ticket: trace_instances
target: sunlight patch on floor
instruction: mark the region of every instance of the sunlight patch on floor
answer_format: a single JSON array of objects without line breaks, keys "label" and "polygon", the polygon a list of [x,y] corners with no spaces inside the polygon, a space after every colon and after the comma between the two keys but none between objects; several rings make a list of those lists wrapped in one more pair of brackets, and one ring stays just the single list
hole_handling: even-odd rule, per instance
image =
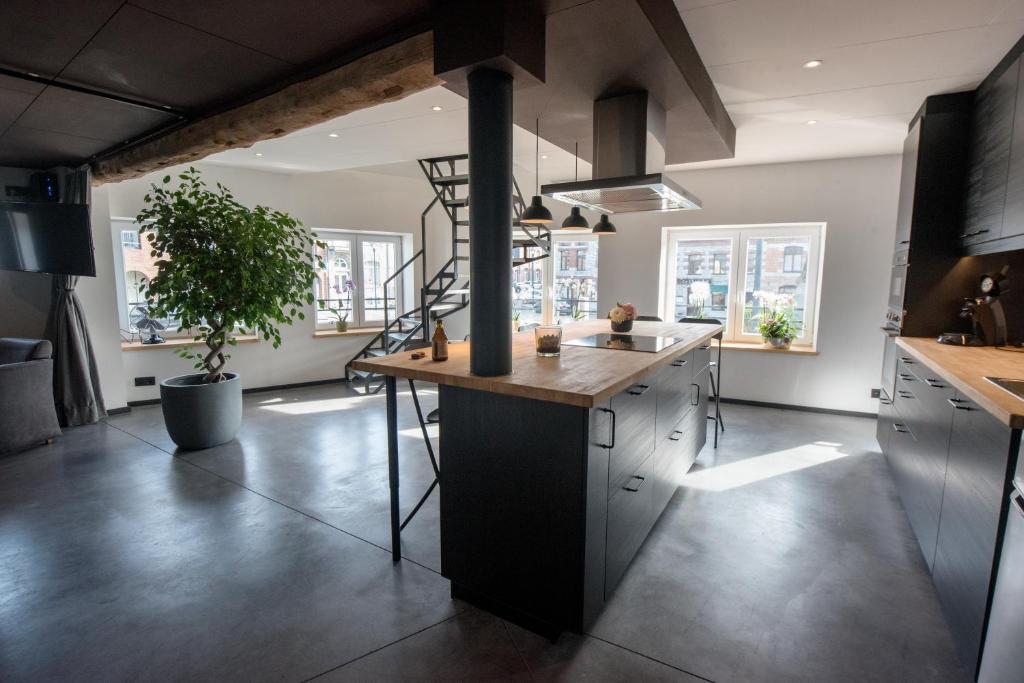
[{"label": "sunlight patch on floor", "polygon": [[353,409],[368,401],[383,400],[383,395],[362,395],[302,401],[284,402],[279,399],[271,399],[264,401],[259,404],[260,409],[291,415],[303,415],[342,411]]},{"label": "sunlight patch on floor", "polygon": [[850,455],[841,451],[842,444],[833,442],[818,441],[793,448],[773,452],[720,466],[694,471],[684,476],[680,482],[681,487],[717,492],[730,490],[837,460]]}]

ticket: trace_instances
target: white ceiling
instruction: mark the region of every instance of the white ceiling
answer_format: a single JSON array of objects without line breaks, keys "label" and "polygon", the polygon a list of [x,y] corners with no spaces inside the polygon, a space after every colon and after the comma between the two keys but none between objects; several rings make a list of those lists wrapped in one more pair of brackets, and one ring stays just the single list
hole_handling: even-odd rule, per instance
[{"label": "white ceiling", "polygon": [[[909,120],[927,95],[974,88],[1024,33],[1024,0],[675,0],[682,17],[737,128],[736,158],[671,167],[693,168],[899,153]],[[466,151],[466,101],[439,87],[244,149],[231,150],[208,158],[208,162],[296,173],[381,166]],[[541,142],[541,181],[570,179],[573,174],[573,156]],[[517,128],[513,139],[517,175],[533,170],[533,134]],[[812,58],[825,61],[818,69],[806,69],[801,65]],[[580,177],[589,177],[589,165],[580,164]]]}]

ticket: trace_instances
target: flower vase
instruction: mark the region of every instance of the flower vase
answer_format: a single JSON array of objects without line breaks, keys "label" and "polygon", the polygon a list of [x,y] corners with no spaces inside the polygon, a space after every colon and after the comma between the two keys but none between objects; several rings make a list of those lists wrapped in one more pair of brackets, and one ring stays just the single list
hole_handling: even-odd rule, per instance
[{"label": "flower vase", "polygon": [[631,320],[626,320],[620,323],[616,323],[614,320],[610,321],[611,325],[611,329],[613,332],[622,333],[631,331],[633,324],[633,320],[629,319]]}]

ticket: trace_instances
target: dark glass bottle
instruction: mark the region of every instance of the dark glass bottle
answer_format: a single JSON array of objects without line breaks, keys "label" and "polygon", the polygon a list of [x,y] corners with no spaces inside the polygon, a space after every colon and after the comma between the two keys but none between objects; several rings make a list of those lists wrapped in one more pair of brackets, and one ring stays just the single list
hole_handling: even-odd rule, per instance
[{"label": "dark glass bottle", "polygon": [[446,361],[448,358],[448,338],[445,332],[442,320],[437,320],[436,327],[432,339],[432,360],[437,361]]}]

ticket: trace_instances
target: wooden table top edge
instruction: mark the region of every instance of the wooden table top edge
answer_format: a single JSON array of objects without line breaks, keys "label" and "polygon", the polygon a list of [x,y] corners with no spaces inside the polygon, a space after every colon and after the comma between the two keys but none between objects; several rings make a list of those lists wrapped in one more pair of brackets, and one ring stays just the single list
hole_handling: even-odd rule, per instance
[{"label": "wooden table top edge", "polygon": [[[896,343],[931,370],[939,375],[998,420],[1012,429],[1024,429],[1024,400],[1018,398],[996,385],[987,381],[984,377],[1000,374],[980,369],[978,377],[964,377],[961,373],[945,364],[942,360],[929,353],[933,345],[939,346],[938,342],[931,338],[919,337],[896,337]],[[982,351],[995,352],[996,347],[961,347],[968,351]],[[1020,358],[1022,365],[1020,378],[1024,379],[1024,353]],[[951,346],[942,351],[954,352],[958,347]],[[1008,408],[1014,401],[1020,404],[1014,408]]]},{"label": "wooden table top edge", "polygon": [[[655,353],[572,347],[599,353],[627,353],[651,358],[650,362],[593,392],[584,393],[502,381],[511,375],[490,378],[447,373],[443,363],[410,368],[392,365],[397,359],[408,360],[411,350],[371,359],[361,359],[351,362],[354,369],[398,378],[418,380],[442,385],[466,388],[516,397],[566,404],[584,408],[592,408],[635,383],[639,379],[663,367],[680,356],[713,339],[719,333],[719,328],[709,325],[707,331],[689,340],[677,343],[659,352]],[[516,334],[529,335],[533,333],[526,332]],[[662,323],[668,325],[678,325],[678,323]],[[694,328],[698,324],[687,324]]]}]

